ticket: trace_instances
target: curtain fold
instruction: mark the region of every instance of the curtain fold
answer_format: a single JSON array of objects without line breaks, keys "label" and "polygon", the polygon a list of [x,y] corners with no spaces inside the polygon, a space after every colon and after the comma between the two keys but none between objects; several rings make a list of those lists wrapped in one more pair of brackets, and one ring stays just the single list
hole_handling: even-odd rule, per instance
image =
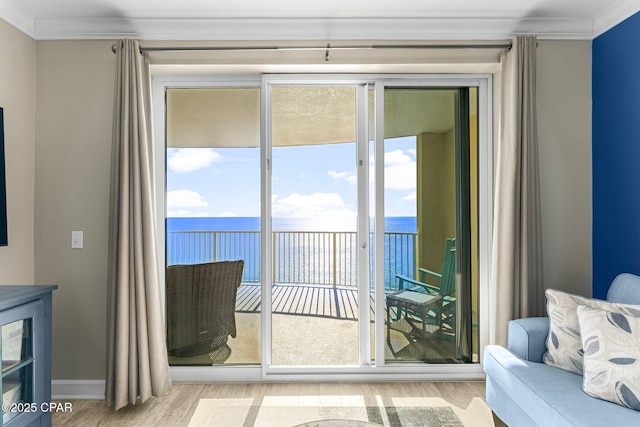
[{"label": "curtain fold", "polygon": [[535,36],[519,36],[514,38],[512,49],[503,55],[501,63],[502,77],[499,138],[498,142],[495,181],[493,244],[490,292],[492,315],[490,330],[490,343],[506,345],[508,321],[512,319],[544,315],[545,309],[542,256],[542,245],[536,101],[536,54],[537,40]]},{"label": "curtain fold", "polygon": [[110,208],[108,279],[107,368],[105,397],[108,405],[118,409],[138,401],[143,402],[152,396],[162,396],[171,390],[171,382],[166,349],[165,329],[161,299],[156,234],[154,156],[151,122],[150,79],[147,57],[140,54],[138,42],[131,40],[122,40],[117,44],[114,107]]}]

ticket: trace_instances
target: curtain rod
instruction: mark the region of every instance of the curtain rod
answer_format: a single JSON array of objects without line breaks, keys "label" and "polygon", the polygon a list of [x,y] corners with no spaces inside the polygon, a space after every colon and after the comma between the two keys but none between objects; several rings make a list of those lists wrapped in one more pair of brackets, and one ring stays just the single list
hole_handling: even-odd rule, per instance
[{"label": "curtain rod", "polygon": [[[325,57],[328,58],[329,51],[334,50],[361,50],[384,49],[503,49],[510,50],[512,46],[512,42],[503,42],[501,43],[475,44],[449,44],[445,43],[435,44],[385,44],[363,45],[348,45],[332,46],[328,44],[324,46],[217,46],[180,46],[140,47],[140,52],[172,52],[205,51],[282,51],[289,50],[312,51],[326,51]],[[113,44],[111,50],[115,53],[117,48],[117,44]]]}]

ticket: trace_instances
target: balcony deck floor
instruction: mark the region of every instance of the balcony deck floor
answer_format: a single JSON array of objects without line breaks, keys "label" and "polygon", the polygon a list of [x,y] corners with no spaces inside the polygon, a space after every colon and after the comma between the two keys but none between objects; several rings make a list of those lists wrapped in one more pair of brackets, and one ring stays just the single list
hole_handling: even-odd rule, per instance
[{"label": "balcony deck floor", "polygon": [[[357,290],[351,287],[336,287],[321,285],[275,284],[272,289],[273,303],[273,314],[280,315],[306,316],[305,321],[291,322],[275,316],[276,322],[285,322],[287,328],[285,343],[305,341],[310,330],[321,330],[326,327],[333,331],[339,331],[340,338],[325,336],[324,341],[334,339],[342,344],[329,347],[341,349],[335,360],[325,353],[321,362],[314,360],[314,365],[344,365],[344,337],[351,335],[339,328],[325,322],[340,321],[356,328],[356,321],[358,317]],[[217,362],[208,354],[191,357],[170,357],[170,364],[175,365],[209,365],[227,363],[260,363],[259,346],[259,314],[262,308],[260,284],[254,283],[243,283],[238,290],[236,301],[236,309],[238,325],[238,338],[228,341],[231,357]],[[387,361],[417,361],[439,363],[456,363],[454,342],[446,340],[427,340],[419,342],[408,338],[405,334],[392,330],[391,335],[392,346],[385,346]],[[306,356],[296,353],[286,345],[273,344],[272,361],[294,359],[299,366],[309,364],[301,362]],[[372,294],[369,299],[371,319],[374,319],[374,299]],[[391,316],[395,316],[395,307]],[[355,329],[351,333],[358,333]]]},{"label": "balcony deck floor", "polygon": [[[347,320],[356,320],[358,307],[357,298],[357,290],[353,288],[316,285],[305,285],[275,284],[272,289],[273,305],[273,314],[288,314],[321,317],[328,317]],[[236,302],[236,311],[242,313],[255,313],[261,311],[261,293],[259,284],[243,284],[238,290]],[[372,295],[370,299],[371,313],[373,315],[374,300]]]}]

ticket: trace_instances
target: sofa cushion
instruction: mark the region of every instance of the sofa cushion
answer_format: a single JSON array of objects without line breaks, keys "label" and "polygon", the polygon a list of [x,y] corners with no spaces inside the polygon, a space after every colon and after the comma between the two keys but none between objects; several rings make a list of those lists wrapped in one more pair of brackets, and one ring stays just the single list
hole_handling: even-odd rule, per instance
[{"label": "sofa cushion", "polygon": [[508,342],[507,349],[522,359],[534,362],[542,363],[544,355],[547,351],[546,344],[549,328],[549,317],[535,317],[531,318],[527,318],[511,320],[508,324]]},{"label": "sofa cushion", "polygon": [[520,359],[502,346],[490,345],[485,348],[483,363],[487,377],[487,405],[509,426],[551,426],[556,427],[597,426],[636,427],[640,425],[640,413],[612,403],[592,397],[583,392],[581,376],[540,363],[530,362]]},{"label": "sofa cushion", "polygon": [[620,273],[613,281],[607,293],[607,301],[616,303],[633,304],[640,304],[640,276],[635,275],[628,273]]},{"label": "sofa cushion", "polygon": [[589,395],[640,411],[640,318],[591,308],[580,305],[577,309],[580,324],[582,341],[584,352],[583,363],[584,367],[583,382],[583,390]]},{"label": "sofa cushion", "polygon": [[634,316],[640,316],[640,306],[636,305],[613,303],[602,300],[588,298],[548,288],[545,293],[547,297],[547,310],[550,320],[549,334],[547,340],[547,352],[544,357],[544,363],[562,369],[578,374],[583,374],[582,345],[580,333],[580,327],[577,312],[577,306],[582,305],[597,309]]}]

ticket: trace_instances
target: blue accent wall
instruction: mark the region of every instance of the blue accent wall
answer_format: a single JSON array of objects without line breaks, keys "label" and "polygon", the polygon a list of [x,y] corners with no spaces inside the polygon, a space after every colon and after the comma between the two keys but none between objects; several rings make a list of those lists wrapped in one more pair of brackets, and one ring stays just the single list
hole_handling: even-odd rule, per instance
[{"label": "blue accent wall", "polygon": [[622,272],[628,272],[640,275],[640,12],[594,39],[592,47],[592,130],[593,197],[593,278],[592,293],[595,298],[604,298],[611,282],[616,275]]}]

